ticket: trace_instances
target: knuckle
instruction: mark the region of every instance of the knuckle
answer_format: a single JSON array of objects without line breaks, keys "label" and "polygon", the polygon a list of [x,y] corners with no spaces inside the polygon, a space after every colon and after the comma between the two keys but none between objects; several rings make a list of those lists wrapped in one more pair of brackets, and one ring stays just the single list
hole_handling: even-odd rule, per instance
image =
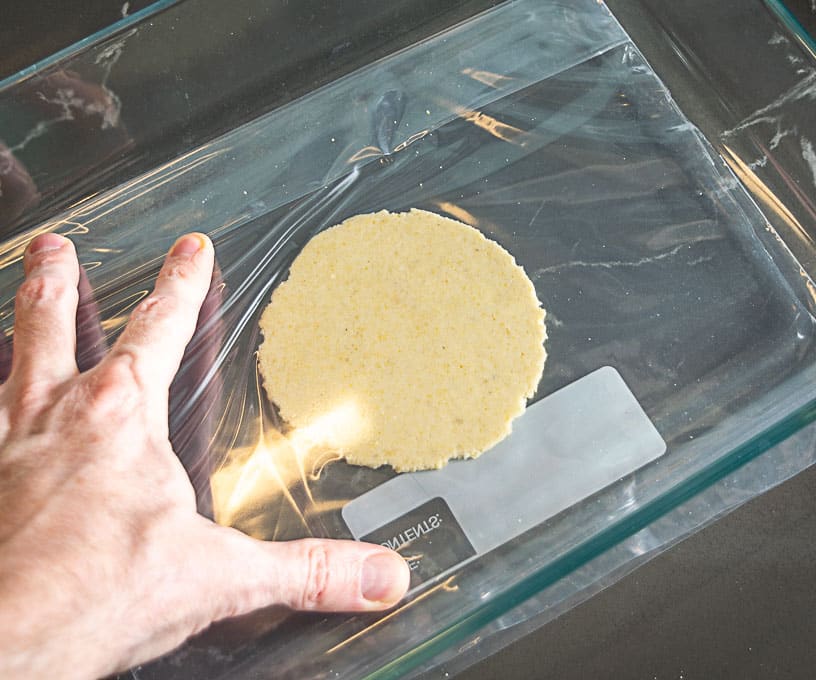
[{"label": "knuckle", "polygon": [[169,258],[159,273],[159,279],[170,281],[175,281],[179,280],[184,281],[188,280],[194,277],[197,272],[197,268],[193,259],[179,258]]},{"label": "knuckle", "polygon": [[320,544],[308,544],[305,550],[306,579],[302,591],[299,595],[299,601],[295,603],[298,609],[307,610],[318,609],[323,605],[326,599],[329,585],[330,574],[329,557],[326,548]]},{"label": "knuckle", "polygon": [[30,306],[58,303],[77,299],[78,293],[76,285],[60,277],[38,275],[34,275],[29,277],[23,282],[18,290],[17,297],[22,304]]},{"label": "knuckle", "polygon": [[175,299],[169,296],[153,294],[146,298],[135,307],[131,315],[131,320],[139,323],[142,321],[149,323],[153,323],[160,320],[171,318],[177,314],[179,305]]},{"label": "knuckle", "polygon": [[134,351],[124,348],[111,355],[101,364],[96,368],[92,383],[89,390],[89,398],[91,405],[90,411],[98,417],[106,419],[117,414],[128,415],[139,404],[143,392],[141,380],[137,369],[138,357]]},{"label": "knuckle", "polygon": [[48,402],[48,388],[42,383],[38,383],[25,381],[22,385],[15,385],[8,414],[10,427],[16,428],[38,416]]}]

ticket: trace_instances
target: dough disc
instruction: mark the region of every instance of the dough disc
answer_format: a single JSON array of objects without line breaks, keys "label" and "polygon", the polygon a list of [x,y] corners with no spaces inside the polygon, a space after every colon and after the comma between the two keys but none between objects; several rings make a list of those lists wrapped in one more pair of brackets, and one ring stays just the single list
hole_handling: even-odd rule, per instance
[{"label": "dough disc", "polygon": [[264,341],[259,350],[259,367],[268,396],[302,440],[332,447],[352,464],[374,467],[390,464],[397,472],[441,467],[451,458],[474,458],[510,434],[512,420],[521,414],[536,389],[544,367],[545,318],[531,281],[509,253],[472,227],[416,208],[407,213],[382,212],[356,216],[313,237],[292,264],[288,279],[277,287],[260,320]]}]

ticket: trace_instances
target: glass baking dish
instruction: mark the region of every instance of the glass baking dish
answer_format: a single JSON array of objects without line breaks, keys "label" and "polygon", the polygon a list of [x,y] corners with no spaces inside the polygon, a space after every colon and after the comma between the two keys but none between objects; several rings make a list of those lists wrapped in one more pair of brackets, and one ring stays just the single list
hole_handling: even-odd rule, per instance
[{"label": "glass baking dish", "polygon": [[[220,275],[170,397],[173,443],[194,481],[201,511],[258,537],[284,539],[307,535],[355,537],[346,508],[379,489],[401,489],[405,478],[325,460],[280,459],[271,443],[280,424],[259,390],[255,362],[258,314],[309,236],[356,213],[421,207],[468,222],[508,249],[531,276],[548,315],[548,364],[524,421],[534,423],[524,447],[551,438],[542,457],[566,447],[592,466],[606,444],[660,438],[640,463],[610,471],[543,510],[539,502],[564,486],[551,467],[528,468],[540,491],[511,518],[482,481],[483,513],[521,524],[417,584],[403,605],[382,617],[261,614],[216,626],[164,659],[133,672],[133,677],[397,677],[588,563],[814,419],[813,202],[812,116],[813,64],[810,46],[760,3],[748,3],[762,67],[782,95],[761,106],[762,92],[729,91],[715,45],[687,42],[693,17],[679,7],[654,12],[649,3],[543,2],[342,4],[326,16],[321,4],[183,2],[158,4],[46,62],[0,83],[2,137],[21,188],[3,206],[0,319],[8,337],[23,245],[37,232],[53,229],[72,237],[89,276],[109,344],[150,285],[166,248],[185,230],[205,230],[215,241]],[[613,433],[614,404],[632,397],[632,429]],[[570,426],[547,424],[555,411],[575,417]],[[671,49],[699,60],[671,59],[660,52]],[[594,431],[597,441],[570,438],[577,431]],[[452,482],[478,468],[463,462]],[[524,448],[515,437],[509,456]]]}]

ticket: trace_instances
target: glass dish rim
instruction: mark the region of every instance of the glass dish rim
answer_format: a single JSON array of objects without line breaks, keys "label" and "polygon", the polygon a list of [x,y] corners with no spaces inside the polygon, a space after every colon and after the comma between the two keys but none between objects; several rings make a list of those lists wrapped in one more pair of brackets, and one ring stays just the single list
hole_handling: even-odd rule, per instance
[{"label": "glass dish rim", "polygon": [[728,476],[816,420],[816,396],[764,431],[757,434],[654,498],[544,565],[538,570],[469,611],[457,621],[447,626],[404,654],[365,676],[366,680],[395,680],[407,672],[428,661],[457,642],[467,638],[523,602],[568,576],[598,557]]},{"label": "glass dish rim", "polygon": [[100,29],[54,53],[27,66],[5,77],[0,80],[0,91],[7,89],[35,76],[58,63],[75,55],[82,51],[108,39],[127,28],[177,4],[184,2],[184,0],[156,0],[144,8],[121,18],[104,28]]},{"label": "glass dish rim", "polygon": [[[106,27],[98,30],[56,52],[5,77],[0,80],[0,92],[52,66],[60,61],[109,38],[126,28],[175,5],[185,2],[187,0],[155,0],[149,6],[123,17]],[[802,45],[806,49],[816,58],[816,38],[810,35],[782,0],[762,0],[793,35],[795,35]],[[502,0],[501,4],[512,0]]]},{"label": "glass dish rim", "polygon": [[801,23],[791,11],[783,0],[764,0],[765,3],[789,31],[799,40],[801,45],[810,52],[810,53],[816,59],[816,37],[810,35]]}]

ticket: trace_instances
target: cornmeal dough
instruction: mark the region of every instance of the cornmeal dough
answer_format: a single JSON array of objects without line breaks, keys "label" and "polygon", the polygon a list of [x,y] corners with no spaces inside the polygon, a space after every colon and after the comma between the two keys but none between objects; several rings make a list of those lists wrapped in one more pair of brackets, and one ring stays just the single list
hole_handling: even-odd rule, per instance
[{"label": "cornmeal dough", "polygon": [[521,414],[536,389],[544,367],[545,316],[530,280],[508,252],[472,227],[416,208],[407,213],[382,212],[356,216],[313,237],[292,264],[288,279],[278,287],[260,321],[264,339],[259,351],[259,367],[268,396],[278,407],[282,418],[308,441],[333,447],[351,463],[373,467],[389,464],[398,472],[441,467],[451,458],[474,458],[510,434],[512,420]]}]

